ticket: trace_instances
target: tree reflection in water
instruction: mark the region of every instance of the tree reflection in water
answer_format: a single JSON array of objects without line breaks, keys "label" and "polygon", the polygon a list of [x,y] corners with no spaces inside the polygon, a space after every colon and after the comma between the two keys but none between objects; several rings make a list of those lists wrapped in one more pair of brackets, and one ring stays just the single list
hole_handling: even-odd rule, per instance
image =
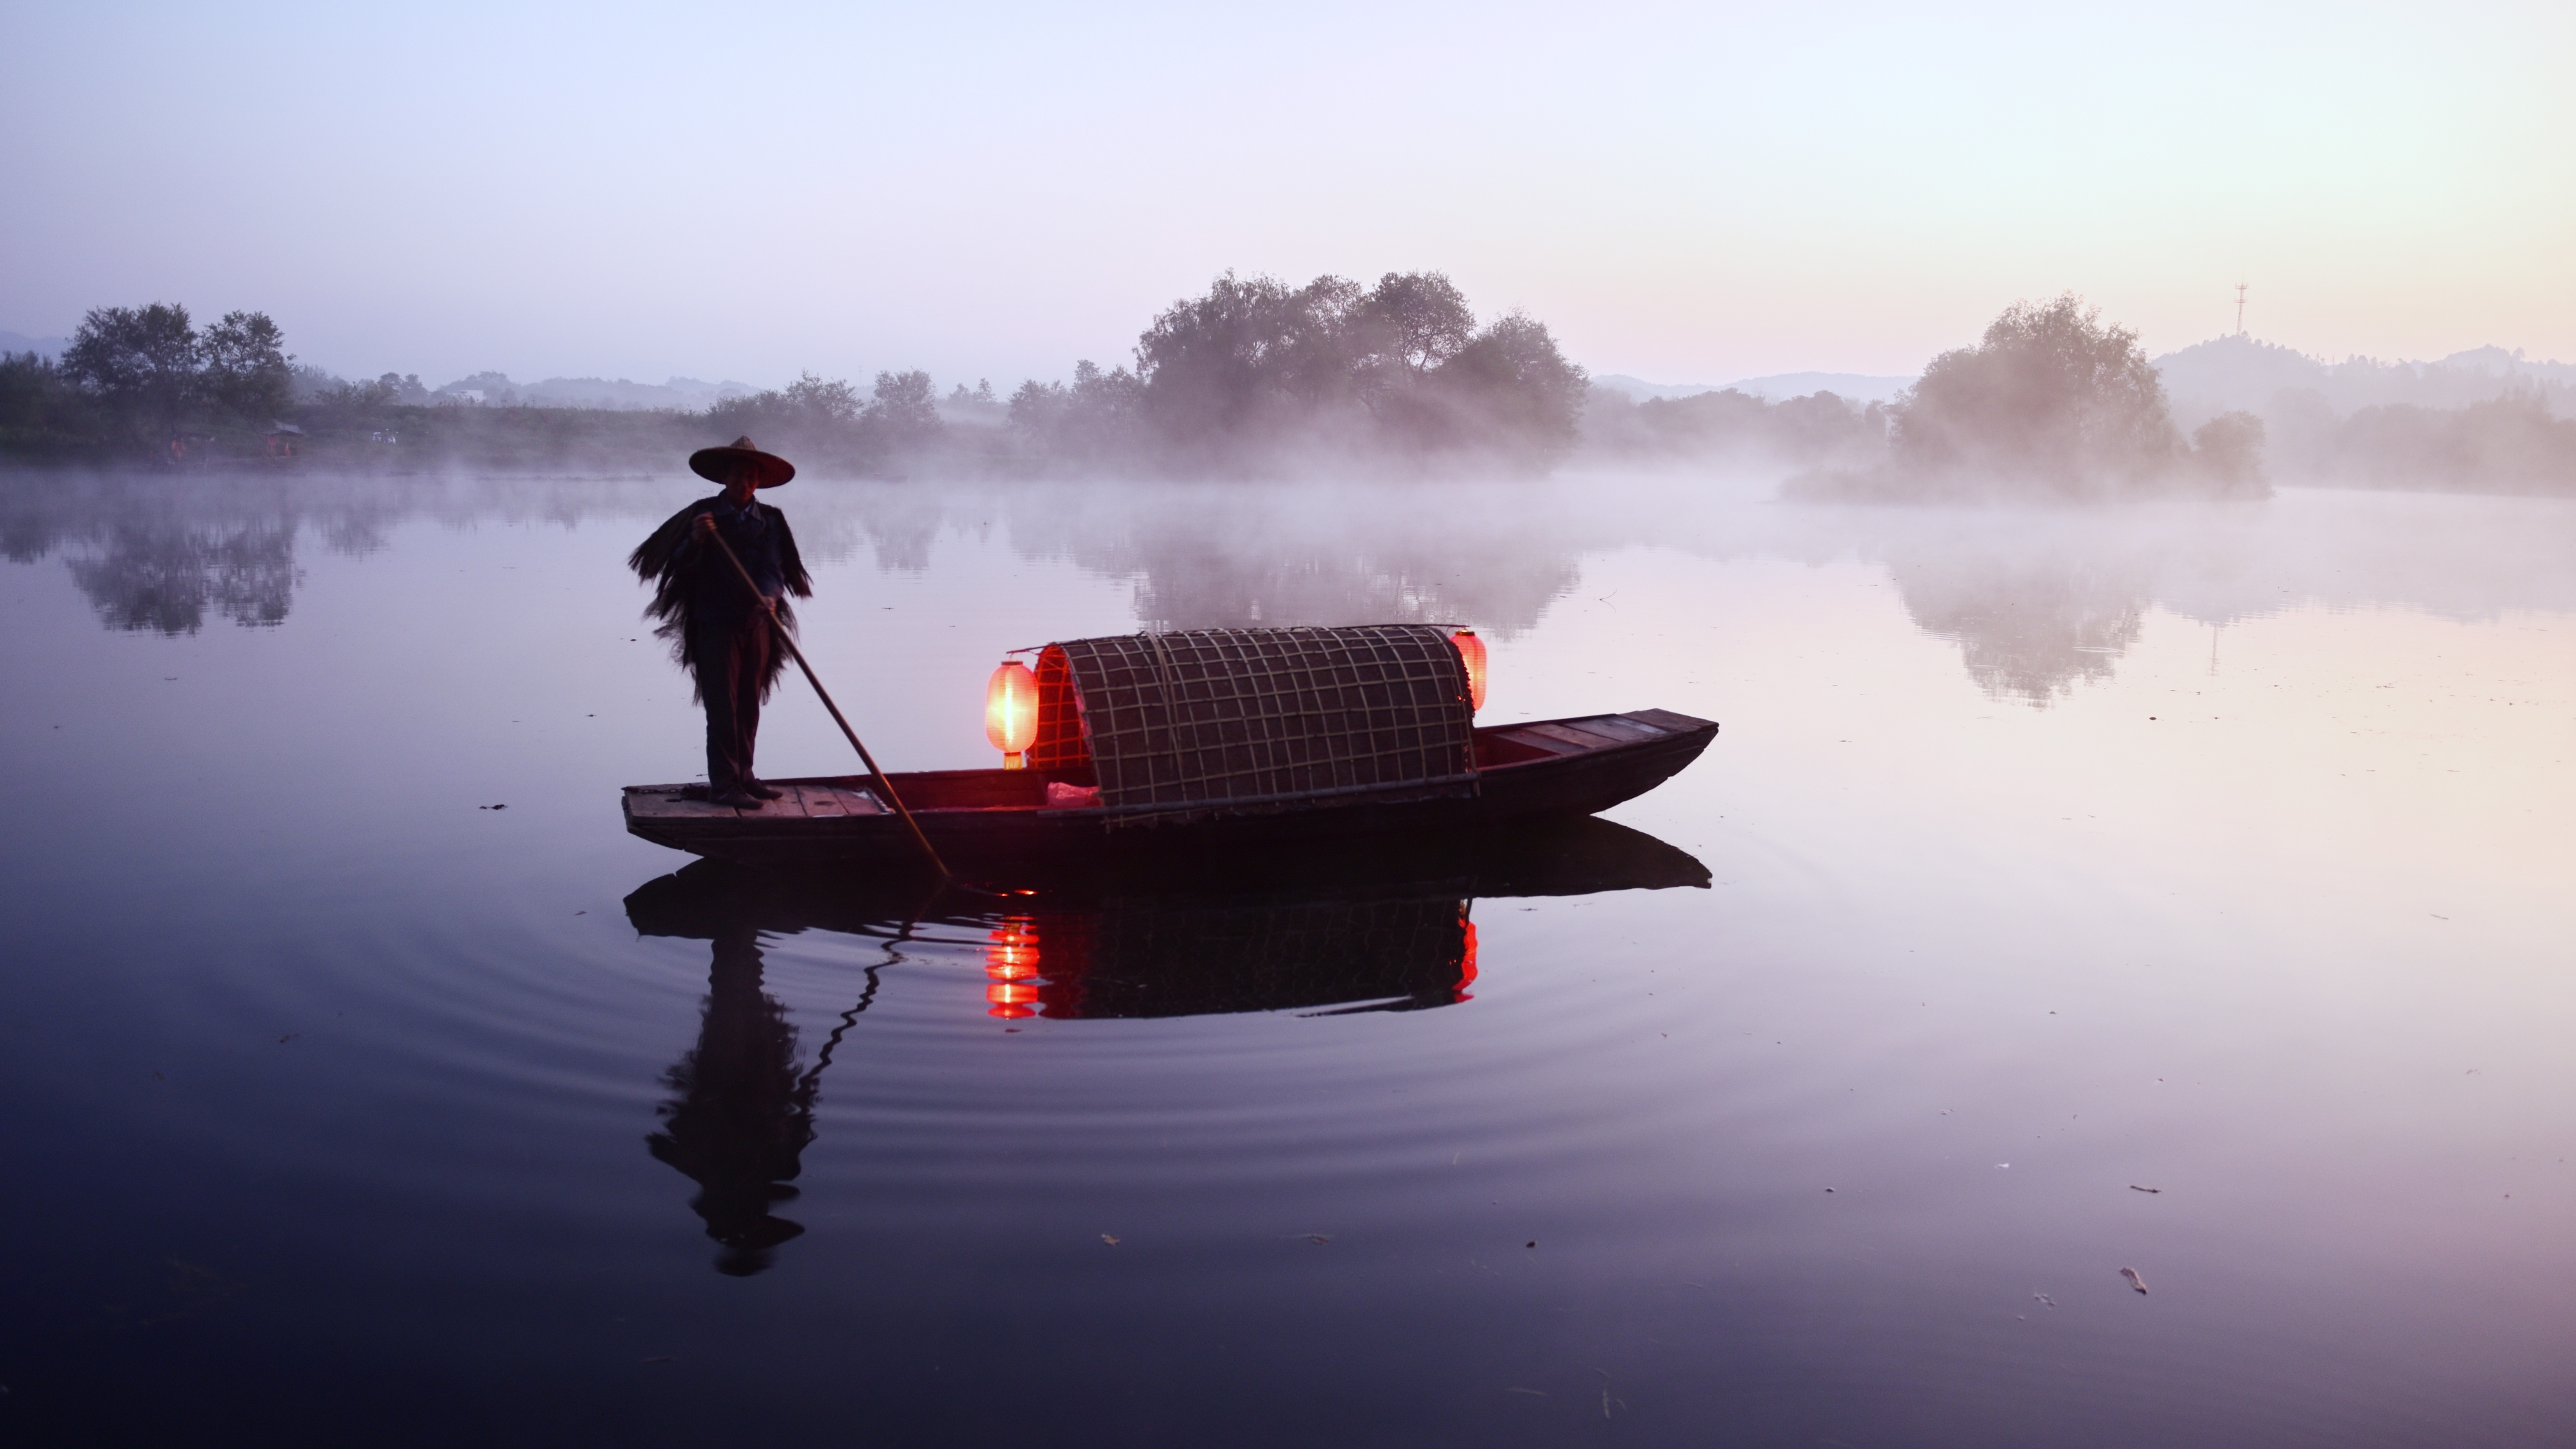
[{"label": "tree reflection in water", "polygon": [[61,552],[74,581],[107,629],[175,635],[197,634],[212,615],[249,627],[275,627],[287,618],[304,575],[296,563],[299,537],[307,527],[328,552],[356,558],[385,550],[392,525],[420,515],[454,523],[535,518],[566,522],[601,513],[644,515],[666,511],[669,489],[638,482],[550,481],[532,490],[524,480],[350,478],[321,475],[184,478],[158,474],[101,477],[18,474],[0,480],[0,556],[24,565]]},{"label": "tree reflection in water", "polygon": [[288,519],[227,526],[127,524],[110,530],[101,553],[68,562],[73,578],[109,629],[191,635],[202,627],[208,609],[247,627],[274,627],[287,617],[299,575],[293,555],[298,524]]},{"label": "tree reflection in water", "polygon": [[[2288,495],[2267,504],[2113,509],[1793,508],[1706,495],[1704,480],[1629,476],[1390,486],[1359,483],[834,485],[799,498],[798,528],[812,558],[832,563],[869,550],[881,571],[926,572],[943,540],[1002,527],[1021,558],[1058,560],[1127,586],[1138,623],[1155,628],[1465,621],[1505,639],[1537,625],[1583,576],[1588,558],[1644,545],[1718,562],[1780,557],[1816,565],[1852,558],[1886,565],[1916,626],[1958,644],[1967,673],[1991,696],[2043,707],[2111,674],[2157,607],[2215,626],[2306,604],[2408,606],[2459,619],[2576,606],[2576,573],[2565,569],[2572,518],[2557,501]],[[301,585],[298,543],[353,557],[382,551],[395,523],[424,518],[452,525],[658,518],[703,486],[689,478],[338,477],[318,475],[225,478],[16,476],[0,487],[0,556],[26,564],[60,552],[104,626],[187,635],[215,616],[258,627],[283,622]]]},{"label": "tree reflection in water", "polygon": [[2154,590],[2150,573],[2130,557],[2099,552],[2088,555],[2014,555],[1991,549],[1962,552],[1892,554],[1889,561],[1894,582],[1913,622],[1924,632],[1959,643],[1966,672],[1992,698],[2017,700],[2042,709],[2083,684],[2110,679],[2119,656],[2139,639]]}]

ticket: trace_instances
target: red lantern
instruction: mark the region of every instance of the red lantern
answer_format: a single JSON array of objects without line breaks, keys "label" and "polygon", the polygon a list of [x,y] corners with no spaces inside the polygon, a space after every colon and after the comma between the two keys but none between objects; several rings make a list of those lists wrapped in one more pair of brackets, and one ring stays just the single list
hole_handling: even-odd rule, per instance
[{"label": "red lantern", "polygon": [[986,724],[988,741],[1005,755],[1004,769],[1023,769],[1026,753],[1037,735],[1039,690],[1034,673],[1025,665],[1013,659],[1004,661],[989,678],[987,691]]},{"label": "red lantern", "polygon": [[1487,654],[1484,644],[1472,629],[1461,629],[1450,638],[1460,654],[1467,678],[1471,704],[1471,713],[1481,709],[1487,694]]}]

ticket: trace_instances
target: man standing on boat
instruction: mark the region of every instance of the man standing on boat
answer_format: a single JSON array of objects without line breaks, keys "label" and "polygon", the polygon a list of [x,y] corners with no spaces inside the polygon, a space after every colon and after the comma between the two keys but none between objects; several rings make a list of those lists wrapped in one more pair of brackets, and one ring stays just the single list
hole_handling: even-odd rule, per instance
[{"label": "man standing on boat", "polygon": [[691,503],[667,520],[630,555],[629,566],[656,588],[647,612],[661,622],[656,634],[673,642],[676,660],[691,673],[706,716],[708,793],[712,803],[752,809],[781,793],[759,781],[752,770],[760,706],[783,667],[784,655],[772,630],[793,627],[788,595],[810,597],[811,584],[782,511],[755,499],[755,490],[782,485],[794,477],[794,465],[740,438],[730,446],[701,449],[688,460],[692,471],[724,486],[723,494]]}]

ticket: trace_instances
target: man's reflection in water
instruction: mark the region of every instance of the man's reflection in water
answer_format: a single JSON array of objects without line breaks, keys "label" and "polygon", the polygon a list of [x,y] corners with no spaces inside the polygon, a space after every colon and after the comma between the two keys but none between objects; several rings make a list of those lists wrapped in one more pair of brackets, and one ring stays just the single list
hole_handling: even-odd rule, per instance
[{"label": "man's reflection in water", "polygon": [[772,1205],[796,1198],[801,1152],[815,1137],[813,1118],[822,1065],[797,1073],[797,1035],[781,1004],[763,990],[763,961],[756,928],[742,923],[721,929],[714,937],[710,983],[698,1042],[663,1078],[679,1094],[656,1109],[664,1127],[647,1138],[652,1154],[698,1182],[702,1189],[690,1205],[705,1220],[707,1235],[726,1247],[716,1266],[728,1275],[749,1276],[770,1266],[772,1249],[804,1232],[802,1225],[773,1215]]}]

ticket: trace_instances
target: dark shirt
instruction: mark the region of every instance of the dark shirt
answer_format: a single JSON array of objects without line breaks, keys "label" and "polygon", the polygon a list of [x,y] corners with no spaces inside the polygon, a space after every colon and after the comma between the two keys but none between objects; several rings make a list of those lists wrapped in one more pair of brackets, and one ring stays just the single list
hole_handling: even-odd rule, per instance
[{"label": "dark shirt", "polygon": [[[738,510],[721,498],[710,501],[704,511],[714,517],[720,534],[751,577],[762,598],[774,602],[786,593],[787,564],[786,525],[782,514],[756,501]],[[690,618],[709,625],[737,623],[757,610],[754,600],[725,554],[698,532],[693,521],[675,554],[674,562],[686,575]]]},{"label": "dark shirt", "polygon": [[755,500],[747,508],[735,509],[720,495],[695,501],[666,520],[629,558],[630,567],[656,587],[648,613],[663,623],[658,632],[674,641],[680,663],[693,669],[702,663],[689,638],[705,630],[736,631],[759,614],[761,608],[723,553],[696,532],[697,515],[709,513],[764,597],[774,602],[780,625],[792,627],[793,621],[785,596],[806,597],[812,586],[783,512]]}]

